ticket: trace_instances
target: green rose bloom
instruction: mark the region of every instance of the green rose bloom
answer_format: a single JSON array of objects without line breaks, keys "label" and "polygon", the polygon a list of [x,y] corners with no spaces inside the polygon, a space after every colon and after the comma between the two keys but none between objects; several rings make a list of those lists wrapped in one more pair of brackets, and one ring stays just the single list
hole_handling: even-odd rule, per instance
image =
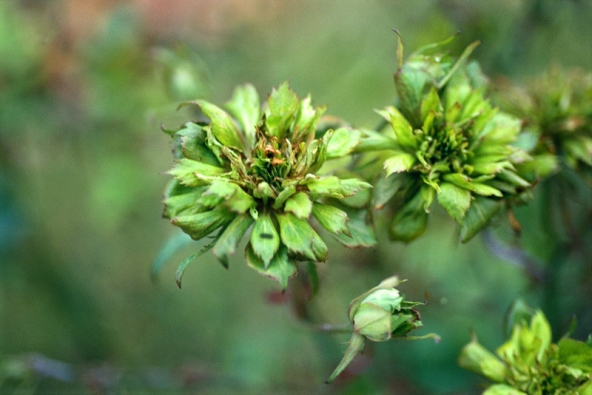
[{"label": "green rose bloom", "polygon": [[511,145],[516,139],[520,130],[520,120],[502,112],[492,106],[486,95],[487,82],[475,61],[466,65],[466,59],[478,43],[472,43],[458,59],[442,54],[426,55],[426,51],[438,48],[451,40],[422,48],[403,62],[403,47],[399,38],[399,67],[395,75],[395,84],[400,104],[377,111],[393,128],[386,134],[366,131],[358,150],[388,150],[383,162],[385,177],[377,182],[375,190],[375,207],[380,208],[390,201],[395,211],[389,233],[393,240],[408,242],[420,236],[426,230],[430,206],[435,199],[460,226],[460,238],[466,242],[485,226],[501,205],[502,199],[510,197],[524,199],[532,184],[518,175],[516,165],[531,159],[525,152]]},{"label": "green rose bloom", "polygon": [[565,337],[556,344],[552,344],[550,326],[540,309],[533,314],[529,325],[523,318],[514,325],[510,339],[496,350],[497,357],[479,344],[476,338],[464,347],[459,358],[459,366],[482,375],[495,383],[483,393],[489,395],[506,395],[517,394],[540,395],[548,394],[561,395],[592,395],[592,344],[570,339]]},{"label": "green rose bloom", "polygon": [[[360,179],[317,174],[326,160],[348,155],[354,147],[344,149],[341,140],[359,132],[345,128],[317,132],[317,123],[325,111],[324,107],[312,108],[310,96],[301,101],[285,82],[278,89],[273,91],[262,108],[256,91],[252,85],[239,86],[226,106],[229,113],[213,104],[203,100],[182,104],[198,106],[210,122],[188,122],[179,129],[169,132],[173,138],[176,165],[167,173],[174,177],[165,190],[164,216],[194,239],[214,238],[203,251],[210,249],[224,265],[228,266],[228,256],[234,253],[240,240],[252,228],[245,253],[248,265],[263,274],[280,282],[284,289],[287,285],[287,280],[297,272],[296,261],[306,260],[320,263],[327,259],[328,247],[310,223],[313,217],[319,225],[345,244],[352,247],[373,245],[375,240],[365,207],[351,207],[344,198],[351,197],[372,186]],[[181,264],[177,273],[178,284],[185,268],[201,251]]]}]

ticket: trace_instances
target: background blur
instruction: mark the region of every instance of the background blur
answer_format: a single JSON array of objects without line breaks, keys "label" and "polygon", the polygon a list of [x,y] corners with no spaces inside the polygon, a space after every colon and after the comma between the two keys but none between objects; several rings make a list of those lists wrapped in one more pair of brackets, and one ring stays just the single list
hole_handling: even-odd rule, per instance
[{"label": "background blur", "polygon": [[[498,247],[479,236],[464,246],[456,242],[455,226],[444,212],[434,210],[426,236],[408,246],[387,242],[372,251],[350,251],[334,245],[329,261],[321,267],[321,291],[308,307],[313,323],[346,323],[346,310],[350,300],[393,273],[411,280],[400,287],[411,300],[429,300],[421,310],[425,327],[420,333],[437,332],[443,339],[437,346],[431,341],[373,343],[332,386],[323,383],[342,356],[348,336],[315,332],[295,317],[292,287],[282,297],[276,284],[248,269],[238,253],[227,272],[208,253],[187,270],[182,291],[174,283],[175,265],[198,248],[190,245],[173,256],[155,284],[150,279],[150,264],[176,229],[160,217],[162,193],[172,161],[168,137],[160,131],[160,125],[175,127],[189,118],[189,113],[174,110],[180,101],[200,97],[219,104],[227,101],[235,85],[251,81],[263,97],[286,78],[301,97],[311,92],[315,105],[329,104],[328,113],[345,118],[356,126],[372,128],[380,119],[372,110],[390,104],[394,98],[393,73],[396,67],[396,37],[391,28],[400,30],[407,52],[463,31],[450,48],[458,54],[470,41],[483,40],[474,55],[488,75],[520,81],[554,63],[592,70],[592,2],[587,0],[500,0],[495,2],[464,0],[349,0],[331,1],[297,0],[83,0],[24,1],[0,0],[0,393],[135,393],[479,394],[480,378],[457,367],[456,357],[474,330],[483,344],[492,350],[504,341],[503,313],[518,296],[538,307],[550,294]],[[564,333],[574,312],[579,321],[574,337],[582,338],[592,331],[590,255],[583,254],[587,266],[567,263],[552,292],[555,337]],[[535,263],[544,266],[553,243],[537,221],[546,208],[538,201],[516,212],[524,228],[521,244]]]}]

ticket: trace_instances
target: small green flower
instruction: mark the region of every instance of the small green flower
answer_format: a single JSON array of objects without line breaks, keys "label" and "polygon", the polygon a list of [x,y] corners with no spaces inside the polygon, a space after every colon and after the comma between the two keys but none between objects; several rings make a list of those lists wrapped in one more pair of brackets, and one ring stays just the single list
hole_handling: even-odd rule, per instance
[{"label": "small green flower", "polygon": [[466,63],[466,59],[479,42],[471,44],[458,59],[442,54],[427,55],[426,51],[439,48],[452,39],[425,47],[413,54],[403,64],[403,46],[399,36],[399,66],[394,78],[399,100],[399,106],[391,106],[377,112],[393,127],[389,134],[381,134],[367,131],[360,144],[361,150],[388,150],[388,155],[383,163],[385,177],[377,182],[375,190],[375,206],[380,209],[391,200],[395,212],[390,228],[390,235],[393,240],[408,242],[420,236],[426,230],[430,206],[435,199],[460,226],[461,240],[467,241],[483,228],[500,207],[502,199],[509,197],[524,198],[524,194],[532,185],[517,174],[516,165],[530,159],[525,152],[511,145],[516,139],[520,130],[520,120],[493,108],[486,96],[487,83],[476,62]]},{"label": "small green flower", "polygon": [[566,72],[555,66],[548,71],[530,80],[523,86],[507,86],[501,89],[501,97],[502,105],[510,112],[524,119],[526,129],[533,133],[539,139],[533,151],[541,162],[545,161],[550,164],[550,160],[558,155],[567,166],[583,173],[588,177],[592,177],[592,73],[586,73],[578,68]]},{"label": "small green flower", "polygon": [[295,275],[297,268],[295,262],[303,260],[322,262],[327,259],[328,247],[310,223],[313,217],[319,225],[345,244],[352,247],[373,245],[375,240],[366,208],[349,206],[346,199],[372,186],[360,179],[317,174],[326,160],[348,155],[354,147],[344,149],[343,141],[359,132],[344,128],[317,133],[317,123],[325,111],[324,107],[312,108],[310,96],[301,101],[285,82],[269,96],[267,103],[261,108],[258,95],[252,85],[239,86],[226,106],[230,113],[204,100],[186,103],[182,105],[197,105],[210,122],[187,122],[179,130],[171,131],[177,163],[168,173],[174,178],[166,188],[164,216],[194,239],[214,238],[203,251],[194,255],[180,265],[176,275],[178,284],[186,266],[201,253],[211,248],[220,261],[227,267],[228,256],[234,253],[240,240],[252,227],[245,253],[248,265],[263,274],[278,281],[284,289],[290,276]]},{"label": "small green flower", "polygon": [[348,310],[349,319],[353,327],[353,332],[344,356],[339,364],[327,381],[328,384],[333,381],[347,366],[353,360],[355,356],[363,351],[366,340],[378,342],[393,339],[402,339],[415,340],[427,338],[435,338],[437,342],[440,338],[434,334],[430,334],[423,336],[408,336],[408,333],[423,326],[419,312],[414,307],[424,304],[420,302],[413,302],[404,300],[404,296],[395,288],[400,282],[397,276],[385,279],[377,286],[359,296],[352,301]]},{"label": "small green flower", "polygon": [[511,337],[508,341],[498,348],[495,355],[479,344],[476,338],[464,347],[459,358],[459,366],[482,375],[495,383],[483,393],[489,395],[509,395],[514,394],[537,395],[551,394],[562,395],[592,395],[592,344],[582,342],[565,337],[557,344],[552,344],[550,327],[541,310],[534,312],[529,325],[524,319],[514,325]]}]

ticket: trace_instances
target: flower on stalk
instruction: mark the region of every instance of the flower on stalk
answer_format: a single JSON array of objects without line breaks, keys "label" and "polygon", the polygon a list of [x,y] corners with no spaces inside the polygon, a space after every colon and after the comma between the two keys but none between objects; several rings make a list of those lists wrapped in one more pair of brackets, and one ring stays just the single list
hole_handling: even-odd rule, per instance
[{"label": "flower on stalk", "polygon": [[592,395],[592,339],[586,343],[565,337],[556,344],[551,343],[551,329],[543,313],[539,310],[532,315],[529,326],[525,318],[515,323],[509,340],[496,350],[497,356],[478,343],[475,337],[463,349],[459,358],[459,366],[484,376],[495,383],[485,391],[483,395],[540,395],[547,394],[570,395]]},{"label": "flower on stalk", "polygon": [[552,164],[557,155],[565,165],[579,172],[592,182],[592,74],[576,69],[565,71],[556,66],[548,71],[530,80],[523,86],[502,85],[500,92],[501,105],[508,111],[520,117],[524,120],[526,130],[535,136],[532,150],[539,162]]},{"label": "flower on stalk", "polygon": [[352,301],[348,310],[349,319],[353,327],[353,332],[342,360],[326,382],[330,384],[347,366],[356,356],[364,350],[366,340],[378,342],[394,339],[401,339],[414,340],[432,338],[439,342],[439,338],[435,333],[422,336],[408,336],[408,333],[423,326],[419,312],[414,307],[425,303],[406,301],[404,296],[395,288],[401,282],[398,277],[394,276],[384,280],[377,286],[359,296]]},{"label": "flower on stalk", "polygon": [[337,200],[353,196],[372,185],[357,178],[341,178],[335,175],[317,175],[326,160],[348,155],[353,147],[344,149],[343,142],[351,131],[345,128],[317,133],[317,125],[325,107],[312,108],[310,96],[301,101],[285,82],[271,93],[266,104],[261,108],[256,89],[250,85],[239,86],[226,106],[230,113],[204,100],[188,102],[181,105],[197,105],[209,122],[188,122],[179,129],[167,132],[172,135],[177,164],[167,173],[174,176],[165,191],[165,216],[195,240],[214,238],[202,251],[191,256],[178,267],[177,276],[178,285],[186,266],[200,254],[210,249],[224,266],[228,266],[228,256],[234,253],[238,244],[252,226],[245,254],[248,265],[261,273],[278,281],[284,289],[289,278],[297,272],[296,261],[305,260],[316,262],[326,261],[328,252],[326,244],[309,222],[313,217],[326,230],[348,246],[372,245],[375,241],[372,229],[367,219],[367,209],[347,206]]},{"label": "flower on stalk", "polygon": [[515,141],[520,130],[520,120],[493,108],[486,96],[487,82],[476,62],[466,63],[466,59],[479,43],[470,44],[458,59],[443,54],[427,55],[427,51],[439,48],[453,39],[427,46],[414,53],[403,64],[403,45],[399,36],[398,53],[399,63],[394,78],[399,101],[398,106],[391,106],[377,112],[393,127],[387,135],[368,131],[357,150],[388,150],[389,155],[383,163],[385,175],[375,186],[375,208],[381,208],[391,200],[395,212],[390,228],[390,235],[393,240],[408,242],[422,235],[427,226],[429,209],[435,198],[460,226],[461,240],[467,241],[483,228],[500,207],[503,199],[508,197],[525,198],[531,184],[517,174],[516,165],[530,159],[525,152],[511,145]]}]

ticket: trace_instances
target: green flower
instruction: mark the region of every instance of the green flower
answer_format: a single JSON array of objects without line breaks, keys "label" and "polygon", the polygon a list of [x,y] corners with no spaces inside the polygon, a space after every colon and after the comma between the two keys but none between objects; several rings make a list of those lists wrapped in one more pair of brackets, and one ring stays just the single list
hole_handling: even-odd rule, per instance
[{"label": "green flower", "polygon": [[483,394],[490,395],[543,395],[547,394],[562,395],[592,395],[592,342],[585,343],[565,337],[557,344],[552,344],[550,327],[541,310],[534,312],[529,325],[524,319],[514,325],[511,338],[496,350],[497,357],[479,344],[476,338],[464,347],[459,358],[459,366],[480,374],[496,383],[487,389]]},{"label": "green flower", "polygon": [[377,111],[393,128],[387,135],[366,131],[358,150],[389,150],[383,164],[385,175],[375,186],[375,207],[380,208],[390,201],[394,207],[395,213],[390,228],[390,235],[393,240],[408,242],[420,236],[426,229],[430,207],[435,199],[460,226],[461,240],[467,241],[483,228],[499,208],[503,199],[509,197],[523,198],[532,185],[517,174],[516,165],[530,159],[525,152],[511,145],[516,139],[520,130],[520,120],[499,111],[491,105],[486,95],[487,83],[476,62],[465,64],[466,59],[479,42],[471,44],[458,60],[443,54],[425,55],[426,51],[441,47],[452,39],[425,47],[413,54],[403,63],[403,47],[399,37],[399,67],[395,75],[395,84],[400,104]]},{"label": "green flower", "polygon": [[200,100],[182,105],[197,105],[210,122],[188,122],[179,129],[171,132],[177,164],[168,172],[174,178],[166,188],[164,216],[194,239],[214,238],[202,251],[193,255],[180,265],[176,275],[178,284],[185,267],[198,255],[211,248],[220,261],[227,267],[228,256],[234,253],[240,240],[252,227],[245,253],[248,265],[263,274],[280,282],[282,287],[286,287],[288,279],[297,272],[296,262],[304,260],[320,262],[326,261],[328,252],[326,244],[309,222],[314,218],[319,225],[348,246],[373,245],[375,240],[365,207],[352,207],[345,200],[372,186],[359,179],[317,174],[327,159],[348,155],[352,149],[344,149],[342,143],[350,134],[354,135],[359,132],[344,128],[317,133],[317,124],[325,108],[312,108],[310,96],[300,101],[285,82],[277,90],[273,90],[266,104],[261,109],[258,95],[252,85],[239,86],[226,106],[230,113],[206,101]]},{"label": "green flower", "polygon": [[524,119],[526,127],[537,139],[533,149],[539,160],[550,162],[557,154],[567,166],[583,173],[588,177],[592,177],[592,73],[586,73],[581,70],[574,69],[567,72],[555,67],[548,71],[528,81],[525,86],[506,86],[501,89],[501,97],[502,105],[510,112]]},{"label": "green flower", "polygon": [[433,333],[423,336],[408,336],[408,333],[423,326],[419,312],[414,307],[424,304],[420,302],[413,302],[404,300],[404,296],[395,288],[400,282],[397,276],[385,279],[377,286],[359,296],[352,301],[348,310],[349,319],[353,327],[353,332],[344,356],[339,364],[327,381],[328,384],[333,381],[347,366],[353,360],[355,356],[363,351],[366,340],[378,342],[393,339],[402,339],[415,340],[427,338],[434,338],[439,342],[439,337]]}]

